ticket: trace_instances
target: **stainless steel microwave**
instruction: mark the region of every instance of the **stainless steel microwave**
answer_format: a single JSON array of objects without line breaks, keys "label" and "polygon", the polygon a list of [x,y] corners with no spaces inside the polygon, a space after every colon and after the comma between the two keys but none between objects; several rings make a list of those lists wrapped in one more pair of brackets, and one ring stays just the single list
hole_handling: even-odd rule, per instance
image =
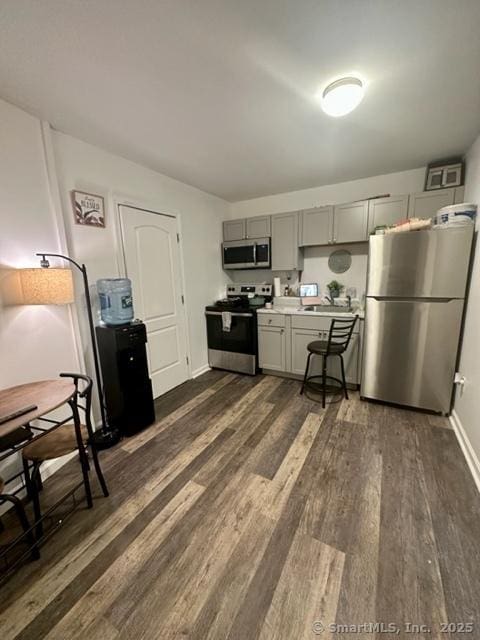
[{"label": "stainless steel microwave", "polygon": [[254,240],[246,240],[230,241],[222,243],[223,261],[223,269],[241,269],[270,268],[271,264],[270,238],[259,238]]}]

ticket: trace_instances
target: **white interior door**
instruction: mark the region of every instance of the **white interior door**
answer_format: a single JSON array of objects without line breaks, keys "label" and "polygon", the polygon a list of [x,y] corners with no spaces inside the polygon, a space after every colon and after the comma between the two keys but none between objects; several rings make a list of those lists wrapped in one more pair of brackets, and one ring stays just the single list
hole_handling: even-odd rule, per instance
[{"label": "white interior door", "polygon": [[177,218],[138,209],[124,205],[119,205],[127,277],[131,278],[135,316],[143,320],[147,330],[147,349],[150,375],[155,398],[185,381],[188,377],[185,318],[183,303],[177,223]]}]

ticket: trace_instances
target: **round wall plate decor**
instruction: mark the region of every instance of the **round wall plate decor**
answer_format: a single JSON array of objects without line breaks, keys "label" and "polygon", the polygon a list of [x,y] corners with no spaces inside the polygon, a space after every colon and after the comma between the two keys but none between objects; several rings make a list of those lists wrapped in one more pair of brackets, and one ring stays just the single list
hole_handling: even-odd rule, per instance
[{"label": "round wall plate decor", "polygon": [[330,254],[328,261],[328,265],[330,269],[333,273],[340,274],[348,271],[351,266],[352,260],[351,253],[346,250],[336,250]]}]

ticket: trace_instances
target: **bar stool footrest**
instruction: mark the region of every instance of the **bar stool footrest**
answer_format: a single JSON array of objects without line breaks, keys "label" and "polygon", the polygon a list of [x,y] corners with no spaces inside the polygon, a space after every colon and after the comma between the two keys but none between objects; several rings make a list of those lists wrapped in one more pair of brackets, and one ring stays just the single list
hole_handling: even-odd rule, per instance
[{"label": "bar stool footrest", "polygon": [[[343,393],[343,385],[341,380],[335,377],[331,376],[326,376],[326,380],[325,391],[327,395],[334,395],[338,393]],[[307,377],[305,381],[305,388],[317,393],[321,394],[323,391],[322,374]],[[328,384],[328,380],[334,381],[337,384]],[[316,382],[317,379],[320,382]]]}]

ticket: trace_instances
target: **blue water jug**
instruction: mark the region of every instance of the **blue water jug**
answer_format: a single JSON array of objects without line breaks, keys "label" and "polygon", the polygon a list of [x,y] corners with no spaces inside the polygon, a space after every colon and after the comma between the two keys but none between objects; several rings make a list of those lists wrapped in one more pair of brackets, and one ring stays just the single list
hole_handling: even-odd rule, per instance
[{"label": "blue water jug", "polygon": [[131,281],[127,278],[108,278],[97,280],[97,290],[100,301],[101,319],[107,325],[119,325],[126,324],[132,321],[134,316]]}]

